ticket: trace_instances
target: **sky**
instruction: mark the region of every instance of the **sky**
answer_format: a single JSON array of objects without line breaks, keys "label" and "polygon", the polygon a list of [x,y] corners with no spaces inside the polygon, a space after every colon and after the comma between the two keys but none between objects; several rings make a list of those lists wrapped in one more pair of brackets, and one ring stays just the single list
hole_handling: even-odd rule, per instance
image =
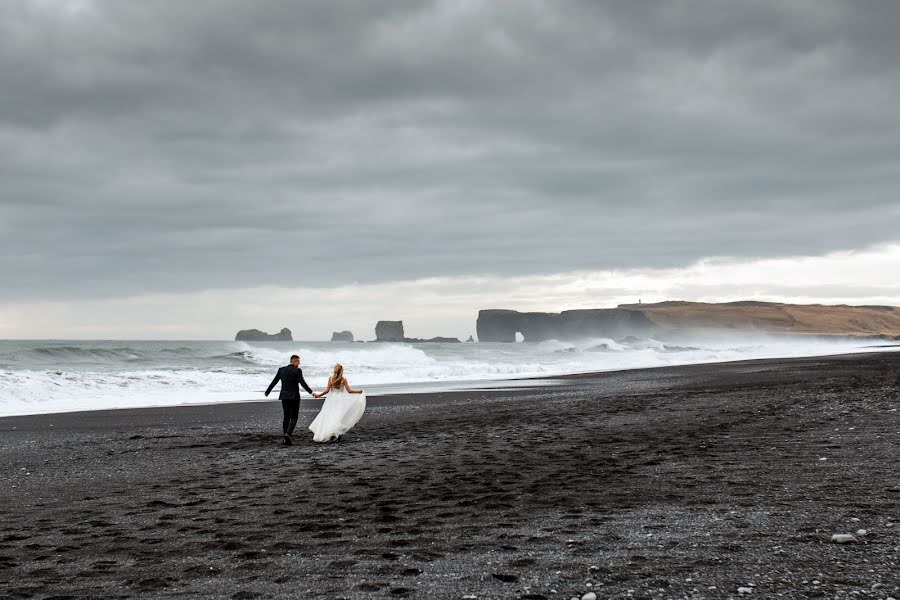
[{"label": "sky", "polygon": [[352,3],[218,0],[133,2],[78,0],[0,0],[0,338],[228,339],[241,328],[292,329],[298,339],[327,339],[333,330],[349,329],[369,340],[378,319],[404,319],[408,334],[468,336],[481,307],[555,311],[636,301],[761,299],[796,302],[900,304],[900,67],[900,2],[804,0],[622,2],[450,1]]}]

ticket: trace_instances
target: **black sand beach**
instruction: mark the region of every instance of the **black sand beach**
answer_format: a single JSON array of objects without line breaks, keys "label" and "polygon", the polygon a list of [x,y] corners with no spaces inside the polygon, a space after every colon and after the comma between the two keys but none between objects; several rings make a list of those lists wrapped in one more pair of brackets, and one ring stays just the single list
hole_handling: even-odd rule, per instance
[{"label": "black sand beach", "polygon": [[[738,597],[789,597],[900,597],[900,353],[824,358],[758,361],[565,377],[554,387],[372,398],[364,421],[338,444],[317,445],[303,435],[292,448],[279,445],[280,406],[275,402],[0,418],[0,598],[464,598],[569,598],[593,590],[601,598]],[[855,543],[833,544],[831,534],[867,530]],[[317,402],[306,399],[300,418],[304,425],[311,421]]]}]

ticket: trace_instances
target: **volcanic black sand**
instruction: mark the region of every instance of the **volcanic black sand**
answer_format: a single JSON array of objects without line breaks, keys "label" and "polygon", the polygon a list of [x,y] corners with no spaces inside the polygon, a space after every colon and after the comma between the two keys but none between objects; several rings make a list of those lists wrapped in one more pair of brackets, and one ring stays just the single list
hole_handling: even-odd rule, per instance
[{"label": "volcanic black sand", "polygon": [[[279,446],[280,405],[274,402],[0,418],[0,598],[463,598],[571,598],[593,590],[600,597],[738,597],[795,597],[900,597],[900,352],[843,357],[760,361],[565,377],[547,388],[372,398],[363,422],[338,444],[316,445],[303,435],[294,447]],[[867,530],[855,543],[837,544],[831,535]],[[301,417],[307,424],[314,416],[315,403],[307,399]]]}]

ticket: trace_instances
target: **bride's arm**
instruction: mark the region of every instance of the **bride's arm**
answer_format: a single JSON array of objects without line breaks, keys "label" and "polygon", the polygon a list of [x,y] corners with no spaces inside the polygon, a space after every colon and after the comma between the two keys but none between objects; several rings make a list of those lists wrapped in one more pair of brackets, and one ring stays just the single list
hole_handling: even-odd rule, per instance
[{"label": "bride's arm", "polygon": [[327,388],[320,393],[316,394],[312,394],[314,398],[320,398],[328,393],[328,392],[332,390],[332,386],[330,380],[328,385]]},{"label": "bride's arm", "polygon": [[354,390],[350,387],[349,382],[346,378],[344,384],[347,391],[352,394],[359,394],[363,393],[363,390]]}]

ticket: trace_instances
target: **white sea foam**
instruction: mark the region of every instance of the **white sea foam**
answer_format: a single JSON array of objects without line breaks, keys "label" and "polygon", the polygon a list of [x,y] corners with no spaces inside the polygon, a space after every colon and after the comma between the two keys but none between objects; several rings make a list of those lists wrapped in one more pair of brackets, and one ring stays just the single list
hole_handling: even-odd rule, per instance
[{"label": "white sea foam", "polygon": [[301,354],[306,378],[314,388],[322,388],[335,362],[342,363],[352,384],[372,395],[423,388],[440,389],[481,382],[572,373],[727,361],[758,358],[822,355],[876,350],[869,341],[758,337],[735,340],[717,339],[678,344],[651,339],[624,341],[597,339],[573,343],[553,341],[536,344],[362,344],[311,342],[253,344],[231,342],[0,342],[0,416],[70,411],[263,399],[263,392],[277,367],[285,364],[291,353]]}]

